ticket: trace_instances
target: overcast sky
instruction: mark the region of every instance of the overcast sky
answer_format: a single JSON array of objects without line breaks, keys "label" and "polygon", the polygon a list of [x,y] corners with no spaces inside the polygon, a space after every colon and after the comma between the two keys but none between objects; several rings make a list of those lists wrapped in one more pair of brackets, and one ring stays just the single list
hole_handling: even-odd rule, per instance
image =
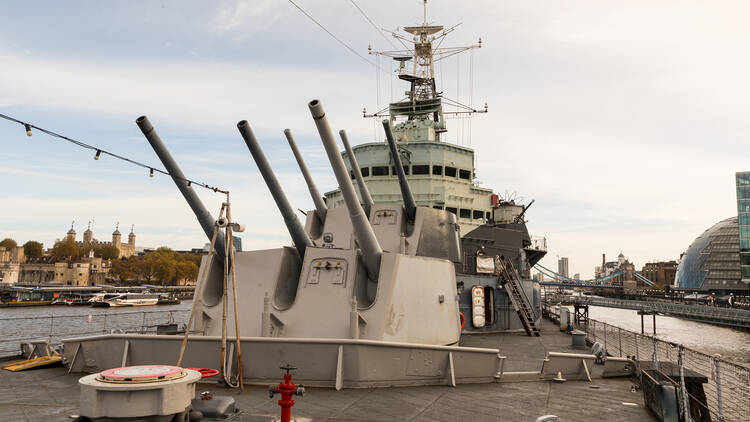
[{"label": "overcast sky", "polygon": [[[448,140],[476,148],[476,172],[484,187],[537,200],[528,213],[530,233],[548,238],[549,253],[542,263],[556,270],[556,256],[569,256],[571,273],[590,277],[603,252],[613,259],[621,251],[639,266],[653,259],[675,259],[709,226],[736,213],[733,172],[750,170],[747,142],[750,107],[747,1],[536,1],[430,1],[427,20],[447,26],[462,23],[443,45],[469,45],[481,37],[484,47],[438,66],[438,85],[447,97],[481,106],[487,101],[490,113],[475,116],[470,123],[449,120]],[[381,58],[381,72],[339,44],[285,0],[116,2],[7,2],[0,18],[0,112],[157,166],[158,161],[133,121],[146,113],[188,177],[231,190],[234,217],[249,228],[242,236],[245,249],[275,247],[291,241],[235,125],[241,118],[249,120],[295,207],[313,208],[281,130],[291,127],[322,191],[334,189],[334,181],[305,103],[319,97],[334,128],[346,128],[354,144],[383,139],[370,120],[361,119],[362,107],[371,111],[402,95],[407,85],[387,75],[394,66]],[[37,132],[29,139],[19,125],[0,121],[0,237],[42,241],[48,248],[67,231],[72,219],[80,235],[93,218],[95,237],[108,240],[118,220],[124,228],[134,223],[140,246],[200,247],[207,240],[171,180],[106,157],[94,162],[93,154]],[[303,8],[369,60],[366,47],[392,48],[348,0],[297,0]],[[421,1],[355,1],[377,25],[391,29],[422,22]],[[200,192],[210,210],[216,215],[222,199],[218,194]]]}]

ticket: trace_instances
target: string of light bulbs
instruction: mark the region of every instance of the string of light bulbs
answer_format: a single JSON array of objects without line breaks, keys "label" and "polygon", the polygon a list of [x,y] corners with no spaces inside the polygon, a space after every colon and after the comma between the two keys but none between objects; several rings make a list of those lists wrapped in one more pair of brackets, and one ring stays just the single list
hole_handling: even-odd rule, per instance
[{"label": "string of light bulbs", "polygon": [[149,177],[154,177],[155,173],[163,174],[187,183],[187,187],[198,186],[217,193],[228,194],[228,190],[212,186],[186,178],[179,177],[159,168],[149,165],[140,162],[106,150],[100,147],[88,144],[71,138],[38,126],[28,122],[0,113],[0,118],[22,125],[26,131],[27,136],[32,136],[32,129],[39,131],[53,137],[61,139],[85,149],[95,151],[94,160],[99,160],[103,154],[145,169],[149,170]]}]

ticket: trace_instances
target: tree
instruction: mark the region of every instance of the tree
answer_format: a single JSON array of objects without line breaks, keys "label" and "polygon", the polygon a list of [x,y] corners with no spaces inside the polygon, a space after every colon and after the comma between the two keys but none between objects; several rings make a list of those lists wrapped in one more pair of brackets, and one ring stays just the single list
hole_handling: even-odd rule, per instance
[{"label": "tree", "polygon": [[11,249],[17,247],[17,242],[14,240],[10,238],[6,238],[1,241],[0,242],[0,247],[3,247],[7,249]]},{"label": "tree", "polygon": [[65,260],[77,258],[81,258],[81,250],[73,240],[68,238],[60,241],[56,242],[52,249],[52,253],[53,257],[57,260]]},{"label": "tree", "polygon": [[128,281],[133,280],[138,281],[138,275],[136,265],[137,258],[131,259],[113,260],[112,265],[109,274],[113,277],[115,277],[119,280],[120,284],[129,284]]},{"label": "tree", "polygon": [[29,258],[37,258],[43,256],[43,245],[39,242],[31,240],[23,244],[24,252],[25,256]]},{"label": "tree", "polygon": [[199,268],[193,261],[186,259],[178,263],[173,281],[179,285],[181,280],[190,281],[195,281],[199,272]]},{"label": "tree", "polygon": [[110,244],[106,244],[95,250],[95,254],[99,256],[103,259],[110,260],[117,259],[119,256],[119,250],[114,246]]}]

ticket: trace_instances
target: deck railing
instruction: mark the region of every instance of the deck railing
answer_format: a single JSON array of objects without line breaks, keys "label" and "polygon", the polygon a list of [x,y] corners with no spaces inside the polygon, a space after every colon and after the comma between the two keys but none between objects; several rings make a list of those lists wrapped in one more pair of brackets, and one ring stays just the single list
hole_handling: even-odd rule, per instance
[{"label": "deck railing", "polygon": [[52,345],[61,344],[61,339],[88,335],[105,334],[113,332],[155,332],[157,327],[164,324],[175,323],[182,326],[186,323],[190,313],[189,309],[179,310],[170,310],[126,311],[93,313],[85,315],[40,315],[4,318],[0,318],[0,357],[20,356],[22,344],[31,341],[47,340]]},{"label": "deck railing", "polygon": [[[610,356],[629,357],[639,362],[650,362],[653,368],[658,368],[660,364],[669,363],[679,368],[681,373],[685,369],[704,375],[708,381],[704,385],[705,397],[697,397],[685,389],[681,393],[688,397],[691,406],[698,406],[708,410],[712,421],[750,421],[750,368],[724,359],[717,355],[713,356],[689,348],[676,343],[664,341],[654,337],[620,328],[600,321],[590,319],[579,323],[573,322],[575,328],[585,332],[587,340],[592,344],[596,342],[602,344]],[[559,321],[559,307],[544,303],[543,314]]]}]

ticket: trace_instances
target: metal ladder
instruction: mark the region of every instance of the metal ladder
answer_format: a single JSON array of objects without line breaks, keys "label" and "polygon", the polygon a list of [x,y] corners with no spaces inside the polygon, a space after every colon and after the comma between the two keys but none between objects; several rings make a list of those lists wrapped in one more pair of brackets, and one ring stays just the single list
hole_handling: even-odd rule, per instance
[{"label": "metal ladder", "polygon": [[509,259],[500,260],[500,268],[502,278],[510,299],[528,336],[540,336],[540,331],[536,326],[533,312],[531,310],[531,304],[520,283],[520,276]]}]

